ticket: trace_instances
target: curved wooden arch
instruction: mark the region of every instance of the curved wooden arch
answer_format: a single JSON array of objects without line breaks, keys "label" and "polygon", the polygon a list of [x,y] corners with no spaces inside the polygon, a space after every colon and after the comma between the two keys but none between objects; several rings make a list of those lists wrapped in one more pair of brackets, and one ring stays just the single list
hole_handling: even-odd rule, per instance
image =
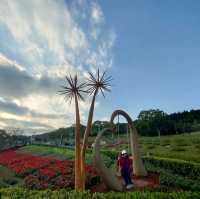
[{"label": "curved wooden arch", "polygon": [[117,191],[121,191],[123,190],[123,186],[122,185],[118,179],[113,171],[107,168],[104,163],[102,157],[101,159],[100,150],[100,141],[102,137],[103,134],[107,131],[111,131],[111,129],[103,129],[103,130],[99,132],[95,140],[94,145],[93,152],[94,150],[94,165],[96,169],[97,169],[105,184],[106,184],[109,189]]},{"label": "curved wooden arch", "polygon": [[[106,131],[112,131],[112,129],[111,129],[106,128],[99,132],[95,140],[93,149],[94,151],[94,165],[99,172],[104,181],[105,184],[112,190],[119,191],[123,191],[123,187],[121,183],[116,176],[114,172],[106,167],[100,154],[100,141],[103,135]],[[121,115],[124,116],[128,123],[128,125],[130,132],[130,136],[131,150],[133,158],[133,169],[134,175],[139,176],[144,176],[148,175],[142,161],[139,150],[138,135],[137,131],[130,116],[124,111],[122,110],[115,110],[111,116],[111,118],[110,123],[111,121],[112,125],[114,120],[117,115]]]},{"label": "curved wooden arch", "polygon": [[131,118],[125,111],[121,110],[117,110],[112,113],[110,121],[112,125],[116,116],[121,115],[127,120],[129,131],[130,129],[130,139],[131,151],[133,159],[133,171],[134,175],[139,176],[147,176],[147,173],[141,158],[139,147],[138,136],[137,130],[136,129]]}]

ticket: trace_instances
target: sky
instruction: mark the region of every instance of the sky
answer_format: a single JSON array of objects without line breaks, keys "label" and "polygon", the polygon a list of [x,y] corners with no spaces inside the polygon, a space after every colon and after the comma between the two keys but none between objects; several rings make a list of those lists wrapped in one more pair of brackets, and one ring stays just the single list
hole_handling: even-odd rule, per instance
[{"label": "sky", "polygon": [[[58,93],[60,86],[65,84],[65,76],[78,74],[80,81],[84,81],[87,75],[87,71],[95,72],[99,68],[101,72],[105,70],[113,77],[111,93],[107,93],[105,98],[100,95],[97,97],[94,115],[94,120],[108,120],[112,112],[117,109],[122,109],[129,113],[133,120],[137,118],[140,111],[154,108],[158,108],[168,113],[199,108],[200,88],[199,76],[200,72],[200,36],[200,2],[196,0],[191,1],[185,0],[170,0],[166,1],[150,0],[126,0],[122,1],[108,0],[90,0],[17,0],[13,1],[1,0],[0,7],[0,128],[6,128],[15,127],[37,132],[71,125],[75,121],[74,104],[67,103]],[[81,122],[86,123],[91,99],[86,97],[85,101],[80,103]]]}]

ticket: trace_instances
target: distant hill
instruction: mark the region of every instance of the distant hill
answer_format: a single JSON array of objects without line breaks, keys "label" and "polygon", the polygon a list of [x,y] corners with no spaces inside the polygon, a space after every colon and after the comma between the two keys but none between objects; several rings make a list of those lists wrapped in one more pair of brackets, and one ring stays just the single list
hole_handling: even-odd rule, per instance
[{"label": "distant hill", "polygon": [[[74,126],[70,126],[72,127],[60,128],[59,129],[46,133],[37,135],[33,135],[32,138],[33,139],[35,143],[44,143],[56,145],[73,145],[74,143],[74,136],[75,128]],[[83,125],[82,124],[80,129],[81,131],[81,136],[82,138],[86,127]]]},{"label": "distant hill", "polygon": [[29,142],[30,138],[26,136],[20,135],[11,135],[7,133],[6,132],[5,130],[1,129],[0,130],[0,150],[2,150],[17,146],[21,146],[27,144]]},{"label": "distant hill", "polygon": [[0,150],[3,149],[9,148],[10,144],[10,137],[6,132],[5,130],[0,129]]},{"label": "distant hill", "polygon": [[[200,110],[194,110],[186,111],[175,113],[168,114],[161,110],[157,109],[151,109],[149,110],[145,110],[140,112],[138,119],[134,121],[134,123],[137,129],[139,134],[143,136],[150,136],[167,135],[187,133],[198,131],[200,131]],[[35,143],[42,143],[56,145],[74,145],[74,136],[75,128],[73,124],[71,127],[61,128],[50,132],[32,136],[32,141]],[[100,130],[104,128],[108,128],[110,125],[108,121],[94,121],[92,127],[92,131],[91,136],[96,136]],[[116,133],[123,134],[127,134],[127,123],[116,123]],[[81,125],[81,136],[82,138],[86,127],[83,125]]]}]

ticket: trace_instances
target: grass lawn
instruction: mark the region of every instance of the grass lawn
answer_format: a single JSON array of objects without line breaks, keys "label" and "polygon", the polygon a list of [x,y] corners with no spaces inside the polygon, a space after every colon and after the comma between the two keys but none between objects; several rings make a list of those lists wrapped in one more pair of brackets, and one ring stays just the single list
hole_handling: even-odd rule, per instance
[{"label": "grass lawn", "polygon": [[178,159],[195,162],[200,163],[200,133],[193,133],[191,134],[187,134],[168,136],[164,136],[159,139],[158,137],[150,138],[141,138],[140,140],[141,146],[141,150],[143,155],[147,155],[148,153],[153,156],[156,156],[169,158]]},{"label": "grass lawn", "polygon": [[66,160],[66,159],[70,160],[74,158],[74,152],[73,150],[64,148],[51,146],[39,145],[29,145],[24,147],[23,147],[18,150],[18,152],[36,154],[34,155],[46,156],[50,156],[56,158],[60,160]]},{"label": "grass lawn", "polygon": [[[200,152],[199,148],[200,144],[200,133],[193,133],[189,135],[187,134],[182,135],[164,136],[159,139],[158,137],[140,137],[140,145],[143,157],[149,153],[150,159],[154,159],[153,156],[158,157],[176,159],[199,163],[200,163]],[[195,191],[200,190],[200,184],[198,179],[196,179],[196,176],[199,176],[199,170],[195,169],[196,168],[193,164],[186,162],[182,166],[183,161],[175,164],[169,162],[164,162],[164,164],[158,163],[159,158],[155,159],[157,162],[146,162],[147,157],[145,160],[145,165],[148,171],[155,171],[160,173],[161,186],[168,187],[174,187],[180,190],[188,190]],[[48,156],[56,158],[56,159],[65,160],[65,159],[72,160],[74,159],[74,150],[69,148],[48,146],[42,145],[29,145],[18,149],[18,153],[29,153],[35,155],[44,156]],[[120,145],[112,148],[104,147],[104,153],[102,150],[102,155],[105,163],[107,167],[109,167],[115,171],[117,154],[121,149],[128,148],[126,143],[126,145]],[[20,182],[10,170],[4,167],[0,166],[0,187],[4,187],[8,186],[12,184],[15,186],[20,184]],[[92,150],[88,150],[86,158],[86,164],[92,164],[93,158]],[[125,136],[121,136],[120,139],[122,140],[128,138]],[[184,170],[189,163],[188,171]],[[113,150],[114,152],[109,155],[109,151]],[[169,161],[165,159],[164,161]],[[23,183],[23,178],[21,184]],[[190,174],[187,172],[190,171]]]},{"label": "grass lawn", "polygon": [[[179,159],[194,162],[200,163],[200,132],[196,133],[186,134],[166,136],[161,136],[161,138],[157,137],[140,137],[140,144],[142,155],[144,156],[148,155],[153,156],[166,158]],[[21,148],[17,151],[22,152],[26,152],[37,155],[54,157],[61,160],[70,159],[74,159],[74,153],[73,149],[57,147],[38,145],[30,145]],[[105,147],[105,149],[110,150],[119,151],[125,148],[128,149],[127,145],[119,145],[118,147],[112,148]],[[92,152],[88,152],[86,158],[86,162],[90,164],[92,163]],[[127,140],[127,136],[122,136],[119,138]],[[104,156],[105,161],[109,162],[108,157]],[[130,151],[130,146],[129,149]]]},{"label": "grass lawn", "polygon": [[[74,158],[74,150],[72,149],[61,147],[48,146],[42,145],[29,145],[24,147],[23,147],[18,150],[18,152],[26,153],[30,153],[35,155],[44,156],[48,156],[61,160],[73,160]],[[87,164],[91,164],[93,160],[92,159],[92,153],[87,153],[86,156],[86,162]]]},{"label": "grass lawn", "polygon": [[[157,137],[140,137],[139,140],[140,144],[141,152],[143,156],[149,156],[147,155],[166,158],[179,159],[194,162],[200,163],[200,132],[188,134],[175,135],[165,136],[161,136],[161,138]],[[126,148],[130,153],[130,147],[129,147],[125,144],[117,146],[114,148],[109,148],[111,150],[120,151]],[[121,136],[120,140],[121,139],[127,141],[127,136]],[[106,146],[105,149],[108,149]],[[117,143],[117,139],[116,137],[116,141]]]}]

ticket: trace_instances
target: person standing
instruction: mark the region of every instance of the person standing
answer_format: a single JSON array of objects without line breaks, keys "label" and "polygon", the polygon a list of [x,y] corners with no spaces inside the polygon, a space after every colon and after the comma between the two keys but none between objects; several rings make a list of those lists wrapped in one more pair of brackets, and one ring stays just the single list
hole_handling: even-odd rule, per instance
[{"label": "person standing", "polygon": [[121,154],[118,158],[117,165],[118,169],[121,173],[121,175],[123,178],[125,182],[126,188],[129,189],[133,187],[133,183],[131,179],[131,175],[133,170],[132,165],[132,159],[130,159],[128,154],[126,150],[122,150]]}]

